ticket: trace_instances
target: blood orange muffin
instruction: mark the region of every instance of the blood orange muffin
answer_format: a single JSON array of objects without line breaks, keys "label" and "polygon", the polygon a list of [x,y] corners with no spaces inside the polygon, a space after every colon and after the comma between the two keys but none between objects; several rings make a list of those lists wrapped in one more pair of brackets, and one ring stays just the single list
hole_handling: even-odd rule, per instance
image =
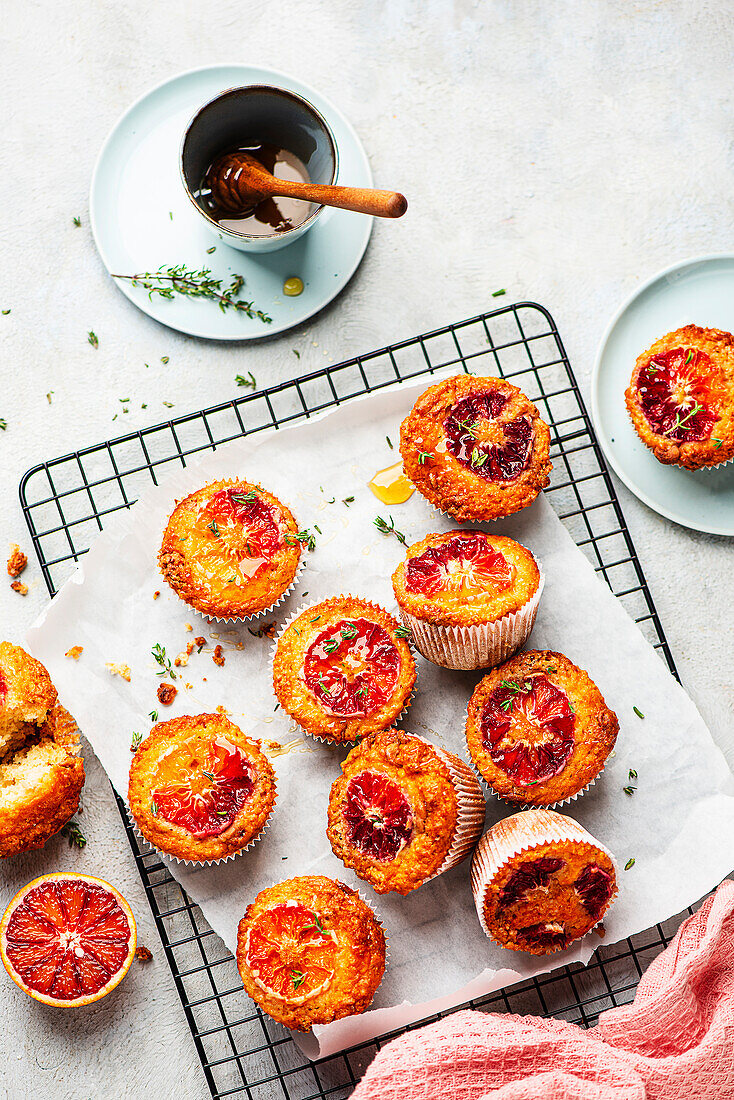
[{"label": "blood orange muffin", "polygon": [[552,465],[549,458],[550,434],[535,405],[514,385],[502,379],[462,375],[447,379],[431,387],[422,394],[401,426],[400,446],[405,474],[427,500],[439,509],[462,521],[492,520],[515,513],[533,502],[541,490],[548,485]]},{"label": "blood orange muffin", "polygon": [[520,654],[485,676],[476,687],[469,703],[466,730],[468,749],[474,765],[492,790],[507,801],[543,806],[552,805],[578,795],[598,776],[615,744],[619,726],[616,714],[608,708],[599,690],[586,673],[562,654],[551,651],[529,651]]},{"label": "blood orange muffin", "polygon": [[302,876],[262,890],[248,907],[238,927],[237,964],[246,992],[269,1016],[287,1027],[301,1031],[364,1011],[370,1004],[384,974],[386,949],[384,932],[372,909],[349,886],[322,876]]},{"label": "blood orange muffin", "polygon": [[292,586],[299,566],[305,533],[299,531],[295,519],[287,507],[261,486],[242,480],[226,480],[210,483],[178,502],[168,522],[159,554],[159,565],[164,578],[180,598],[202,613],[220,618],[247,618],[271,609]]},{"label": "blood orange muffin", "polygon": [[404,895],[464,860],[481,834],[485,816],[485,801],[475,776],[461,759],[415,735],[394,729],[375,733],[353,748],[342,765],[342,774],[332,785],[329,801],[327,833],[334,853],[379,893],[394,892]]},{"label": "blood orange muffin", "polygon": [[734,337],[728,332],[689,325],[662,337],[638,357],[625,396],[628,411],[639,437],[661,463],[692,469],[717,465],[734,458]]},{"label": "blood orange muffin", "polygon": [[45,722],[57,701],[57,692],[44,666],[20,647],[3,640],[0,644],[0,757],[4,756],[8,751],[21,744],[35,728]]},{"label": "blood orange muffin", "polygon": [[79,732],[75,721],[61,705],[56,703],[44,721],[30,730],[22,741],[4,755],[0,761],[0,858],[41,847],[66,824],[78,808],[80,794],[85,778],[84,765],[81,757]]},{"label": "blood orange muffin", "polygon": [[215,861],[236,855],[259,837],[272,811],[276,796],[275,776],[271,764],[261,751],[259,742],[246,736],[237,726],[219,713],[182,717],[158,723],[137,748],[130,768],[129,789],[130,810],[141,833],[156,848],[181,860],[195,862]]},{"label": "blood orange muffin", "polygon": [[407,630],[377,604],[348,595],[340,595],[302,611],[285,628],[278,639],[273,665],[274,689],[281,705],[305,731],[320,739],[333,742],[348,742],[393,724],[409,703],[416,677],[415,662],[406,638]]},{"label": "blood orange muffin", "polygon": [[495,665],[506,659],[526,641],[533,627],[543,585],[542,575],[532,553],[508,537],[475,531],[454,531],[430,534],[408,548],[406,560],[400,564],[393,575],[393,586],[403,621],[422,655],[436,664],[455,669],[471,669]]},{"label": "blood orange muffin", "polygon": [[498,822],[481,838],[472,860],[471,881],[478,916],[485,933],[503,947],[536,955],[547,955],[563,949],[598,925],[617,892],[616,870],[611,854],[573,819],[546,809],[532,809],[514,815]]}]

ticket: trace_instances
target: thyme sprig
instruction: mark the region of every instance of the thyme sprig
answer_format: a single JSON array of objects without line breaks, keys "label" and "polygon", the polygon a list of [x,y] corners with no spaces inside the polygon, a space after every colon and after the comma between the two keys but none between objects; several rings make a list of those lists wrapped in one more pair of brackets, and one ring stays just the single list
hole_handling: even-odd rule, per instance
[{"label": "thyme sprig", "polygon": [[176,679],[177,675],[173,669],[170,659],[166,653],[166,649],[159,643],[155,643],[151,650],[152,655],[162,670],[156,673],[159,676],[169,675],[171,679]]},{"label": "thyme sprig", "polygon": [[82,849],[86,846],[87,840],[76,822],[70,822],[63,828],[62,832],[68,838],[69,847],[75,847]]},{"label": "thyme sprig", "polygon": [[676,411],[676,418],[674,423],[664,432],[661,434],[667,436],[681,427],[704,407],[701,403],[695,402],[690,411],[683,417],[680,416],[680,411]]},{"label": "thyme sprig", "polygon": [[285,534],[283,537],[286,544],[291,546],[300,543],[306,547],[309,552],[313,552],[316,544],[314,535],[308,529],[304,529],[295,535]]},{"label": "thyme sprig", "polygon": [[132,734],[130,749],[131,752],[136,752],[142,741],[142,733],[135,731]]},{"label": "thyme sprig", "polygon": [[222,312],[229,310],[240,312],[251,318],[256,318],[266,324],[272,323],[272,317],[261,310],[256,309],[253,302],[238,297],[245,282],[244,277],[238,274],[234,275],[229,286],[224,287],[221,279],[213,277],[211,269],[204,267],[200,269],[188,269],[185,264],[169,265],[163,264],[154,272],[142,272],[131,275],[123,274],[114,274],[113,278],[127,281],[148,291],[149,300],[155,295],[168,299],[174,298],[175,294],[212,300],[217,302]]},{"label": "thyme sprig", "polygon": [[523,693],[529,690],[531,686],[527,680],[520,681],[510,680],[501,680],[501,686],[511,693],[509,697],[500,703],[500,708],[507,713],[513,710],[515,701],[518,694]]},{"label": "thyme sprig", "polygon": [[395,536],[402,545],[407,545],[407,541],[405,535],[394,527],[394,517],[390,516],[390,523],[388,524],[383,517],[378,515],[372,522],[383,535],[389,535],[394,534]]}]

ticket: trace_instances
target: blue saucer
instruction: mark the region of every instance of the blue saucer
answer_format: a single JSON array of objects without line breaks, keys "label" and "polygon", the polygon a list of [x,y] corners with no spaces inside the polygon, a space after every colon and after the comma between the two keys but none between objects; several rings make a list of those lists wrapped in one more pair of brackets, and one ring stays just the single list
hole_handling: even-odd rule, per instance
[{"label": "blue saucer", "polygon": [[[330,302],[344,287],[358,267],[368,243],[374,219],[366,215],[325,208],[310,231],[292,245],[267,255],[246,254],[216,241],[187,199],[179,175],[179,148],[184,129],[197,108],[228,87],[256,83],[278,84],[305,96],[323,114],[333,131],[340,157],[339,182],[368,187],[374,183],[366,154],[350,123],[327,99],[301,82],[274,70],[232,63],[188,71],[166,81],[143,96],[119,120],[101,149],[92,180],[90,199],[91,228],[103,262],[110,273],[124,275],[157,270],[160,266],[183,263],[190,268],[207,267],[227,285],[236,273],[246,278],[241,296],[272,317],[271,325],[234,311],[222,312],[214,302],[177,296],[168,300],[118,279],[119,288],[135,305],[159,322],[190,335],[219,340],[252,340],[279,333],[308,319]],[[303,294],[288,298],[282,292],[284,279],[298,275],[304,282]]]}]

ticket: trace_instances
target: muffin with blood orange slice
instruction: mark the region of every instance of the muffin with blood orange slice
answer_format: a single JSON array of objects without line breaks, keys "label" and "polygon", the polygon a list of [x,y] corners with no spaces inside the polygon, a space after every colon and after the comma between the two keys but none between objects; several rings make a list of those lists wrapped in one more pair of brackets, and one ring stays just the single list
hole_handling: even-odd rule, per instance
[{"label": "muffin with blood orange slice", "polygon": [[587,673],[561,654],[551,651],[530,651],[519,654],[487,675],[478,684],[469,703],[466,730],[468,749],[473,763],[491,789],[507,801],[548,807],[579,795],[598,777],[615,744],[620,724]]},{"label": "muffin with blood orange slice", "polygon": [[734,338],[729,332],[690,325],[663,336],[638,357],[625,396],[628,411],[639,437],[661,463],[693,469],[718,465],[734,458]]},{"label": "muffin with blood orange slice", "polygon": [[536,407],[519,388],[502,379],[462,375],[447,379],[431,387],[422,394],[401,426],[400,446],[405,474],[427,500],[440,510],[462,521],[494,520],[512,514],[531,504],[548,483],[552,464],[549,458],[550,434]]},{"label": "muffin with blood orange slice", "polygon": [[543,576],[532,554],[522,546],[508,537],[475,531],[454,531],[431,534],[408,548],[406,560],[400,564],[393,575],[393,587],[403,620],[421,654],[434,663],[453,669],[472,669],[500,664],[525,643],[533,627],[543,586]]},{"label": "muffin with blood orange slice", "polygon": [[351,750],[342,766],[342,774],[332,785],[329,801],[327,834],[335,855],[380,893],[395,892],[404,895],[458,864],[471,852],[483,828],[486,808],[481,788],[471,770],[460,758],[411,733],[393,729],[373,734]]},{"label": "muffin with blood orange slice", "polygon": [[273,767],[261,750],[259,742],[246,736],[236,725],[219,713],[180,717],[157,724],[136,750],[130,769],[129,790],[130,809],[140,833],[156,848],[180,860],[197,863],[210,862],[233,857],[258,839],[272,811],[277,796]]},{"label": "muffin with blood orange slice", "polygon": [[243,480],[227,480],[210,483],[177,503],[166,527],[158,559],[162,575],[179,597],[203,614],[223,619],[245,619],[272,609],[293,586],[300,562],[303,543],[308,541],[308,534],[300,531],[290,510],[272,494],[260,486]]},{"label": "muffin with blood orange slice", "polygon": [[354,890],[340,882],[321,876],[302,876],[261,890],[239,923],[236,959],[246,992],[270,1016],[287,1027],[301,1031],[366,1011],[384,974],[386,951],[384,930],[371,909]]},{"label": "muffin with blood orange slice", "polygon": [[304,730],[323,741],[349,742],[377,730],[390,727],[409,704],[416,677],[415,661],[406,638],[408,631],[377,604],[349,595],[340,595],[301,611],[287,625],[278,638],[273,665],[274,690],[281,705]]},{"label": "muffin with blood orange slice", "polygon": [[546,809],[531,809],[501,820],[489,829],[478,844],[472,861],[471,883],[478,916],[485,933],[503,947],[536,955],[547,955],[564,949],[598,925],[617,893],[617,877],[612,854],[573,819]]}]

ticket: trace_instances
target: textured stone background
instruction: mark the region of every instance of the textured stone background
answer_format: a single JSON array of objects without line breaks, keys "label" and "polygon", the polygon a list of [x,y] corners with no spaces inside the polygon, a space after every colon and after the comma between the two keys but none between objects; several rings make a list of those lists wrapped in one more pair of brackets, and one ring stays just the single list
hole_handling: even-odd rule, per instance
[{"label": "textured stone background", "polygon": [[[28,1],[2,5],[1,76],[5,111],[0,165],[4,195],[0,306],[13,312],[0,320],[0,414],[9,424],[0,437],[1,544],[28,541],[17,501],[18,479],[38,460],[110,437],[120,394],[133,397],[127,429],[163,419],[167,399],[180,414],[235,395],[234,374],[252,369],[261,386],[486,309],[495,288],[543,302],[554,314],[578,377],[586,391],[595,348],[610,314],[637,284],[678,258],[731,248],[733,155],[731,122],[733,33],[730,5],[691,0],[583,0],[579,2],[439,0],[181,0],[177,3]],[[313,83],[342,106],[365,142],[378,185],[396,186],[410,196],[410,215],[400,224],[377,225],[365,261],[344,295],[307,326],[256,347],[219,346],[178,336],[141,315],[106,278],[88,229],[87,191],[98,148],[121,112],[152,85],[185,68],[233,59],[274,66]],[[107,781],[89,754],[83,821],[90,843],[82,854],[54,839],[42,853],[14,860],[0,872],[0,905],[25,881],[48,869],[77,867],[113,879],[129,897],[156,960],[145,969],[137,965],[117,994],[92,1009],[66,1014],[35,1005],[1,975],[0,1027],[6,1095],[51,1098],[207,1096],[205,1085]],[[684,681],[724,747],[734,740],[731,609],[734,597],[731,543],[687,531],[659,518],[619,487],[620,498]],[[18,641],[44,603],[46,590],[33,563],[25,575],[32,589],[25,601],[0,584],[0,635]],[[86,343],[90,327],[100,336],[98,352]]]}]

